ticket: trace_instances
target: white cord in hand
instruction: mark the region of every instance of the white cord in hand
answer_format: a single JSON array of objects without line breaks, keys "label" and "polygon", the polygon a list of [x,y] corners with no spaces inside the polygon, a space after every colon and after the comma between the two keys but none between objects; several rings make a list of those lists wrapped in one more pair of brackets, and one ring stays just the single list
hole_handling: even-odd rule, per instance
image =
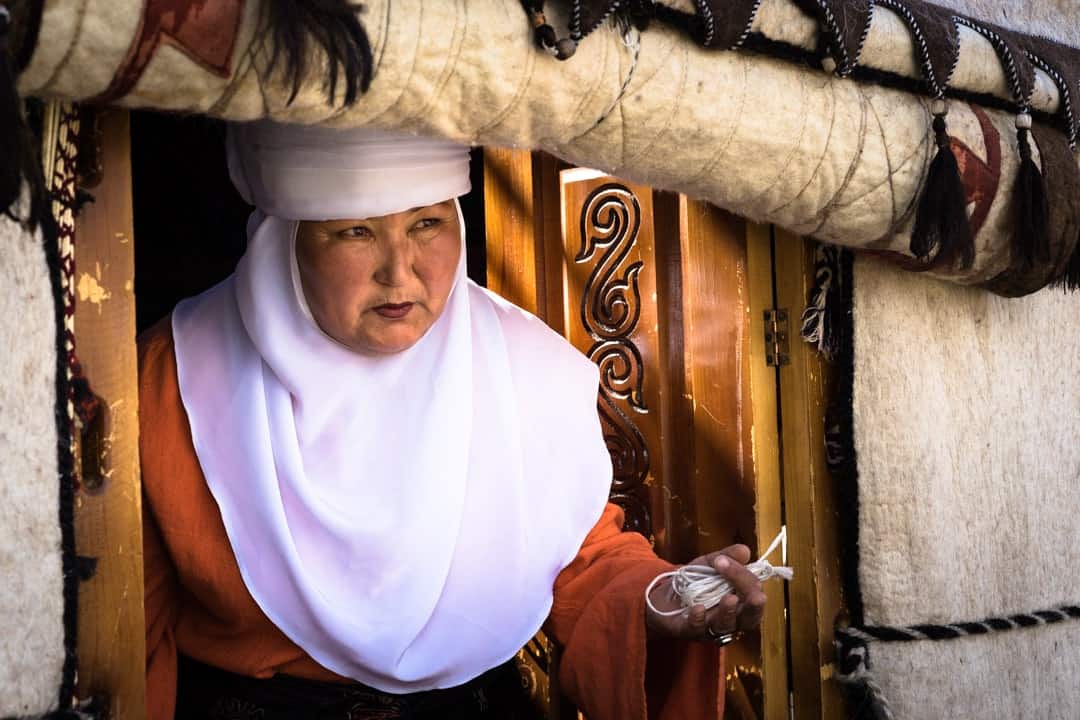
[{"label": "white cord in hand", "polygon": [[[730,583],[712,567],[700,565],[685,565],[676,570],[659,575],[650,583],[645,592],[646,603],[651,611],[660,616],[673,616],[683,613],[695,605],[703,605],[707,610],[717,605],[725,595],[730,594],[732,590]],[[783,527],[766,551],[754,562],[745,567],[761,581],[777,576],[789,581],[793,576],[793,569],[785,566],[774,566],[766,559],[783,543],[785,547],[782,555],[786,557],[786,527]],[[658,583],[671,577],[671,590],[680,600],[684,607],[669,611],[660,611],[652,604],[651,593]]]}]

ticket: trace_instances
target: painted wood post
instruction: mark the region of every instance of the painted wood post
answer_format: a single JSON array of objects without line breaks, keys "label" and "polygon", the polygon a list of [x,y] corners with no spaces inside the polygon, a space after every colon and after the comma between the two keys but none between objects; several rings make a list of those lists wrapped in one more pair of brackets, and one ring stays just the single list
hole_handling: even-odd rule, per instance
[{"label": "painted wood post", "polygon": [[794,720],[833,719],[847,717],[841,689],[833,679],[833,627],[842,608],[839,542],[834,485],[826,464],[825,419],[828,367],[814,348],[799,338],[797,321],[814,280],[813,243],[776,228],[774,232],[776,297],[778,306],[790,309],[790,364],[779,369],[779,381],[784,505],[788,529],[789,561],[797,573],[788,588]]},{"label": "painted wood post", "polygon": [[103,110],[100,115],[99,147],[102,173],[100,183],[89,189],[94,201],[86,204],[76,219],[76,304],[75,331],[77,354],[94,391],[103,401],[104,419],[97,429],[101,437],[87,438],[85,444],[95,448],[94,457],[84,456],[81,486],[77,496],[75,517],[77,553],[97,558],[96,574],[80,587],[78,648],[79,671],[78,696],[102,696],[113,720],[143,718],[145,711],[145,646],[141,517],[141,486],[138,453],[138,409],[133,278],[134,269],[129,120],[127,111]]}]

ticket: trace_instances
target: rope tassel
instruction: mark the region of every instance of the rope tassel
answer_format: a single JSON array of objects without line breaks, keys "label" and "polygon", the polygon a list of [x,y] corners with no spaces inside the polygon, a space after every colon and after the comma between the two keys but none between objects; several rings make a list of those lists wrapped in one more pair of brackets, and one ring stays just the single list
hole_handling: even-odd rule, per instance
[{"label": "rope tassel", "polygon": [[[660,616],[673,616],[681,614],[694,605],[702,605],[708,610],[717,605],[723,597],[731,593],[733,589],[729,582],[712,567],[701,565],[686,565],[674,571],[660,574],[650,583],[645,592],[646,603],[651,611]],[[783,546],[782,557],[786,557],[786,527],[784,527],[757,561],[746,565],[747,569],[763,582],[773,577],[778,577],[790,581],[793,576],[793,569],[785,566],[774,566],[766,559],[779,547]],[[671,577],[671,590],[680,600],[683,607],[672,611],[660,611],[652,603],[651,592],[660,582]]]},{"label": "rope tassel", "polygon": [[339,75],[344,81],[343,105],[350,106],[369,88],[374,72],[373,56],[368,36],[357,14],[360,6],[347,0],[272,0],[264,4],[268,17],[272,40],[269,71],[273,72],[279,61],[283,64],[283,76],[290,93],[287,103],[292,104],[297,96],[316,59],[312,48],[324,54],[327,65],[321,72],[328,100],[337,102]]},{"label": "rope tassel", "polygon": [[969,269],[974,262],[974,245],[967,214],[967,202],[957,162],[951,147],[945,119],[947,108],[944,100],[939,98],[932,104],[933,124],[937,152],[929,168],[925,186],[917,210],[910,248],[916,257],[925,262],[940,258],[950,262],[958,261],[961,269]]},{"label": "rope tassel", "polygon": [[1013,237],[1013,258],[1023,258],[1024,267],[1031,268],[1038,262],[1047,263],[1051,261],[1050,254],[1048,226],[1049,211],[1044,177],[1032,157],[1030,128],[1033,121],[1029,113],[1023,112],[1016,117],[1018,145],[1021,159],[1016,185],[1017,204],[1019,212],[1019,230]]}]

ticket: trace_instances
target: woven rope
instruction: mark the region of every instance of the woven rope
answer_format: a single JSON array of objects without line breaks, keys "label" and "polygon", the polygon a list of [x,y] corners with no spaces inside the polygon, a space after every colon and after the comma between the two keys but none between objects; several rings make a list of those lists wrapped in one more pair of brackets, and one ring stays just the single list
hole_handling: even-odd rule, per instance
[{"label": "woven rope", "polygon": [[1068,620],[1080,619],[1080,605],[1063,605],[1052,609],[988,618],[972,622],[960,622],[940,625],[928,624],[895,627],[887,626],[870,626],[839,628],[835,630],[837,666],[836,680],[862,692],[862,700],[873,717],[888,720],[894,717],[880,686],[874,679],[870,669],[868,645],[875,642],[911,642],[927,640],[945,640],[975,635],[980,635],[1059,623]]},{"label": "woven rope", "polygon": [[827,359],[831,360],[838,351],[838,339],[829,317],[829,305],[837,301],[841,279],[840,266],[840,251],[836,246],[819,244],[815,250],[815,275],[814,286],[809,290],[807,306],[801,316],[800,336],[806,342],[814,346]]},{"label": "woven rope", "polygon": [[926,624],[898,627],[880,626],[850,627],[836,630],[836,636],[864,645],[871,642],[907,642],[925,640],[942,640],[975,635],[980,635],[1056,623],[1071,619],[1080,619],[1080,606],[1072,605],[1065,605],[1051,609],[999,617],[993,617],[973,622],[962,622],[942,625]]}]

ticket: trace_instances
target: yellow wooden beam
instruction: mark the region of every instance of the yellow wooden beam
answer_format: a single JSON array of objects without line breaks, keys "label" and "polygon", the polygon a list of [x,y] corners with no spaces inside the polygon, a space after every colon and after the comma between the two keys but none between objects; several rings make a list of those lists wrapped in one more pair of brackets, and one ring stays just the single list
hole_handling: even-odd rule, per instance
[{"label": "yellow wooden beam", "polygon": [[141,718],[145,715],[145,645],[141,519],[141,488],[138,451],[138,408],[135,327],[134,269],[129,118],[127,111],[105,110],[100,117],[103,181],[92,189],[95,202],[86,204],[76,220],[76,304],[75,331],[77,354],[96,394],[102,399],[103,421],[91,430],[100,436],[87,439],[83,446],[93,448],[94,457],[84,457],[80,491],[76,497],[75,521],[77,553],[97,558],[96,574],[80,586],[78,637],[78,697],[100,696],[107,700],[110,718],[117,720]]}]

